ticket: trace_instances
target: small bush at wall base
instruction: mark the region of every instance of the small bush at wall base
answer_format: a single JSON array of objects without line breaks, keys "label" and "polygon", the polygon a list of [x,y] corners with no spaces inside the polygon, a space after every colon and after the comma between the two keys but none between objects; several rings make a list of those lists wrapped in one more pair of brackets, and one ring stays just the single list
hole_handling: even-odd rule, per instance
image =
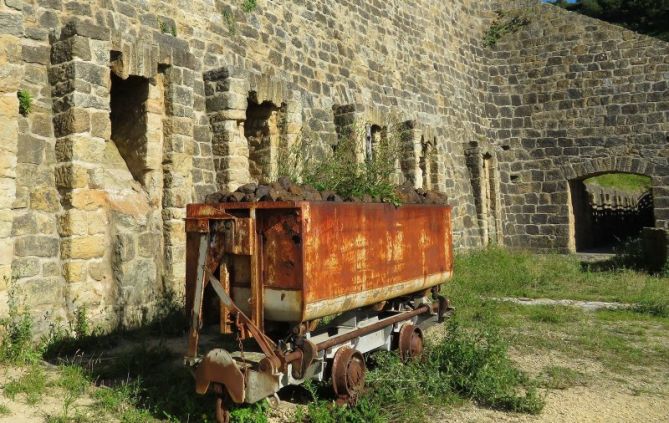
[{"label": "small bush at wall base", "polygon": [[29,91],[23,89],[18,91],[17,95],[19,102],[19,113],[24,116],[26,116],[31,113],[32,109],[32,97]]},{"label": "small bush at wall base", "polygon": [[33,342],[33,322],[28,308],[25,304],[25,300],[21,295],[19,288],[13,283],[10,283],[8,293],[8,314],[6,318],[0,319],[0,331],[1,335],[0,346],[0,362],[8,362],[14,364],[25,364],[33,362],[40,358],[40,353]]}]

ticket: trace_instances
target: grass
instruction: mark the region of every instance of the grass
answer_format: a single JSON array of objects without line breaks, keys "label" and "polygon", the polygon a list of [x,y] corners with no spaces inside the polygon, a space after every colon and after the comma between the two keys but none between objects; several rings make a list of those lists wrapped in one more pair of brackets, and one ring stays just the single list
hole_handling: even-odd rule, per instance
[{"label": "grass", "polygon": [[[294,421],[318,423],[361,422],[367,423],[428,421],[443,410],[470,402],[490,409],[535,414],[543,409],[543,389],[557,390],[597,384],[601,377],[617,378],[624,383],[634,377],[652,378],[669,368],[669,319],[664,313],[669,279],[630,270],[594,271],[582,266],[574,257],[509,252],[495,248],[457,256],[455,277],[444,290],[458,310],[446,324],[442,339],[429,339],[423,360],[402,364],[395,353],[374,353],[368,359],[367,388],[355,407],[335,407],[332,402],[333,395],[329,386],[307,384],[308,405],[299,407]],[[192,375],[183,366],[179,356],[168,350],[162,341],[183,334],[183,316],[174,300],[166,300],[156,321],[136,332],[97,333],[86,319],[86,309],[79,309],[69,335],[53,335],[48,346],[32,347],[28,311],[16,293],[12,313],[3,323],[12,335],[1,350],[4,366],[24,366],[20,376],[8,380],[1,387],[7,399],[39,404],[44,396],[58,397],[62,404],[55,414],[45,416],[46,422],[84,422],[108,419],[124,422],[181,421],[213,422],[213,397],[195,395]],[[510,296],[541,297],[634,302],[640,305],[636,309],[592,312],[565,306],[529,306],[490,299]],[[233,422],[266,423],[267,404],[263,402],[232,410]],[[557,357],[562,361],[549,360],[530,375],[510,357]],[[42,355],[58,365],[50,371],[37,362]],[[30,353],[16,353],[27,346]],[[643,385],[648,392],[659,388]]]},{"label": "grass", "polygon": [[[669,317],[665,312],[669,303],[669,278],[626,269],[617,269],[605,271],[592,271],[580,264],[576,257],[557,255],[537,255],[492,248],[487,250],[476,251],[457,257],[454,281],[447,286],[446,292],[458,309],[458,318],[468,327],[491,327],[503,331],[505,340],[520,354],[557,353],[574,360],[589,360],[601,364],[607,372],[627,377],[635,374],[639,366],[648,369],[669,368],[669,346],[665,339],[669,327]],[[522,297],[624,302],[637,304],[634,308],[627,310],[603,310],[592,312],[573,307],[551,306],[530,306],[492,300],[489,297]]]},{"label": "grass", "polygon": [[3,387],[4,395],[13,401],[19,394],[25,394],[27,404],[35,405],[41,398],[45,391],[47,386],[47,378],[46,373],[41,365],[35,364],[28,368],[25,374],[17,378],[10,379]]},{"label": "grass", "polygon": [[543,408],[543,400],[536,390],[536,382],[515,367],[507,353],[507,345],[494,328],[473,329],[462,327],[456,318],[448,323],[445,337],[441,340],[427,345],[423,359],[404,364],[394,352],[372,353],[367,382],[368,389],[356,406],[349,409],[331,408],[328,402],[318,400],[317,394],[312,395],[317,400],[309,405],[304,416],[298,416],[297,420],[322,423],[337,422],[400,422],[429,421],[431,410],[456,405],[468,400],[485,407],[507,411],[536,414]]},{"label": "grass", "polygon": [[606,188],[613,188],[621,191],[628,192],[639,193],[650,190],[652,185],[652,181],[650,177],[642,175],[623,173],[610,173],[589,178],[583,181],[586,184],[591,184]]},{"label": "grass", "polygon": [[582,372],[574,370],[570,368],[561,366],[549,366],[544,368],[543,375],[544,378],[542,386],[549,389],[557,389],[562,390],[577,386],[586,386],[589,379],[587,375]]},{"label": "grass", "polygon": [[638,311],[662,315],[669,305],[669,277],[655,276],[624,268],[607,271],[595,271],[583,266],[575,256],[553,255],[536,255],[520,252],[512,252],[499,248],[491,248],[456,257],[455,276],[450,289],[451,295],[464,288],[470,295],[505,297],[503,296],[538,298],[608,301],[640,304]]}]

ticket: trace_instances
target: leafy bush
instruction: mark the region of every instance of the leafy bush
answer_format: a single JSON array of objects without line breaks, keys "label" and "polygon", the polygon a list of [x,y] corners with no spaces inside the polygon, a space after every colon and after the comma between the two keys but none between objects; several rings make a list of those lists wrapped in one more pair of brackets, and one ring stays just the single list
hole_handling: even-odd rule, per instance
[{"label": "leafy bush", "polygon": [[395,192],[396,184],[394,180],[397,172],[397,163],[400,157],[400,146],[398,130],[391,124],[388,131],[389,136],[382,140],[374,149],[373,157],[362,161],[359,143],[364,136],[360,129],[352,129],[341,135],[339,142],[321,161],[305,156],[305,151],[310,148],[308,137],[303,137],[294,144],[279,153],[280,157],[279,163],[285,163],[279,167],[279,176],[287,176],[294,180],[306,183],[321,191],[331,191],[345,199],[371,197],[376,201],[398,203],[397,196]]},{"label": "leafy bush", "polygon": [[255,0],[244,0],[242,4],[242,8],[246,13],[250,13],[256,10],[257,6],[257,1]]},{"label": "leafy bush", "polygon": [[32,102],[33,98],[28,90],[23,89],[18,91],[17,95],[19,102],[19,113],[24,116],[26,116],[31,113],[32,109]]},{"label": "leafy bush", "polygon": [[496,11],[497,18],[491,25],[484,35],[483,44],[487,47],[493,47],[504,35],[517,32],[521,28],[529,24],[530,20],[518,12],[511,14],[500,10]]},{"label": "leafy bush", "polygon": [[451,388],[461,396],[472,399],[482,405],[497,409],[535,414],[539,413],[543,407],[543,402],[530,380],[514,366],[507,354],[507,345],[494,330],[484,328],[478,332],[465,330],[452,320],[445,339],[431,350],[428,357],[428,364],[445,376]]},{"label": "leafy bush", "polygon": [[6,318],[0,319],[0,335],[2,338],[0,341],[0,361],[15,364],[26,364],[34,362],[40,357],[40,353],[33,340],[33,323],[29,309],[26,305],[19,288],[15,283],[10,283],[8,293],[8,314]]},{"label": "leafy bush", "polygon": [[298,413],[297,420],[315,423],[346,422],[409,422],[429,420],[429,405],[437,406],[469,399],[483,406],[502,410],[536,414],[542,410],[544,404],[537,392],[534,381],[530,381],[522,372],[516,369],[507,354],[507,346],[494,330],[489,329],[467,330],[454,321],[450,321],[445,338],[438,343],[427,346],[423,359],[403,364],[395,352],[383,352],[372,355],[367,380],[368,389],[356,406],[348,409],[332,408],[329,403],[317,399],[307,407],[305,414]]}]

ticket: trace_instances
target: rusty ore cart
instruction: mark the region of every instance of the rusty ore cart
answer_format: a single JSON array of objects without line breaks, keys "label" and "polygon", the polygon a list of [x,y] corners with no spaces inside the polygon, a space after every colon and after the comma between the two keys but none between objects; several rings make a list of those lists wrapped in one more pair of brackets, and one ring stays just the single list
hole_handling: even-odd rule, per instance
[{"label": "rusty ore cart", "polygon": [[[192,313],[186,364],[194,368],[197,393],[216,392],[216,419],[228,421],[227,403],[253,403],[265,398],[274,399],[280,388],[301,383],[309,379],[324,380],[330,378],[339,402],[353,401],[364,384],[365,362],[362,354],[375,350],[397,348],[404,360],[419,355],[423,348],[422,328],[440,319],[450,309],[446,299],[438,295],[440,285],[450,278],[453,268],[450,207],[443,205],[411,204],[398,206],[380,203],[343,203],[304,201],[192,204],[187,207],[186,229],[187,233],[186,307]],[[237,335],[237,351],[229,352],[217,345],[203,355],[198,354],[200,331],[207,322],[216,322],[216,332]],[[252,337],[257,351],[244,346]]]}]

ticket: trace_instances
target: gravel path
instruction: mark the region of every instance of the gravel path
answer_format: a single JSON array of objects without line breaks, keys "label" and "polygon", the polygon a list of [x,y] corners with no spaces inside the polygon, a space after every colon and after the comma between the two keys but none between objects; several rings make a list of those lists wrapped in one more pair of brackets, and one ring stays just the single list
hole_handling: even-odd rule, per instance
[{"label": "gravel path", "polygon": [[577,307],[589,311],[594,311],[602,309],[612,310],[627,309],[633,308],[635,304],[614,302],[590,301],[586,301],[562,299],[547,299],[543,298],[537,299],[519,297],[489,297],[492,301],[510,302],[515,304],[535,306],[560,306]]}]

